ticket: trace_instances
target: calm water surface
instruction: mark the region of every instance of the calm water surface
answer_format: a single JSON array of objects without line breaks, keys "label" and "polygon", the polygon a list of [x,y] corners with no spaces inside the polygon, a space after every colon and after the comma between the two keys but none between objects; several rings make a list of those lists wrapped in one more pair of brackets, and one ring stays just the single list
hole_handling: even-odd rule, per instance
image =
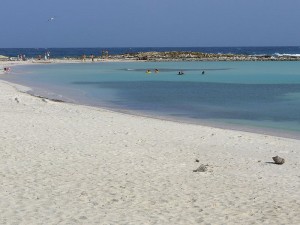
[{"label": "calm water surface", "polygon": [[[76,103],[105,107],[115,110],[175,120],[253,131],[277,133],[282,136],[300,137],[300,62],[171,62],[149,63],[139,62],[127,63],[68,64],[23,66],[14,68],[14,73],[4,78],[9,81],[26,85],[32,87],[36,94],[65,100]],[[182,77],[176,74],[182,69],[185,73]],[[148,69],[152,70],[151,74],[144,73]],[[159,73],[154,73],[155,68],[159,69]],[[202,71],[206,72],[202,76]]]}]

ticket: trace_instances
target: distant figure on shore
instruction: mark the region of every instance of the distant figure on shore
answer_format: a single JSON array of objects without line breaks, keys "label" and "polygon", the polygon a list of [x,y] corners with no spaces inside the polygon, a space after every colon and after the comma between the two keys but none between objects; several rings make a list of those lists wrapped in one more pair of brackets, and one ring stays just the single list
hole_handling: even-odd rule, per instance
[{"label": "distant figure on shore", "polygon": [[206,74],[205,73],[205,71],[202,71],[202,75]]},{"label": "distant figure on shore", "polygon": [[50,59],[50,51],[48,51],[46,52],[47,58],[49,61]]},{"label": "distant figure on shore", "polygon": [[4,67],[4,72],[6,73],[10,72],[10,67]]},{"label": "distant figure on shore", "polygon": [[155,69],[155,73],[159,73],[159,70],[157,69]]},{"label": "distant figure on shore", "polygon": [[90,57],[92,61],[93,63],[94,61],[94,55],[92,54],[91,53]]},{"label": "distant figure on shore", "polygon": [[179,71],[177,75],[184,75],[184,72],[183,71]]},{"label": "distant figure on shore", "polygon": [[82,61],[85,62],[86,60],[86,55],[84,53],[82,56]]}]

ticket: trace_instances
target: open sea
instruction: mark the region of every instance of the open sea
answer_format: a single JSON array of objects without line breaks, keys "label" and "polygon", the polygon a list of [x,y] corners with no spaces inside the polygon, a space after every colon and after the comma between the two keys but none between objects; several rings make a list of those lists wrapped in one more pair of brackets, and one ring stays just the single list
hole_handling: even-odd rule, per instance
[{"label": "open sea", "polygon": [[[1,79],[31,87],[34,94],[81,104],[107,108],[117,111],[158,118],[213,126],[296,138],[300,139],[300,62],[295,61],[275,62],[268,62],[123,62],[105,63],[101,62],[74,64],[56,64],[17,66],[13,68],[12,73],[1,77]],[[299,55],[300,47],[274,47],[242,48],[131,48],[132,51],[197,51],[214,53],[263,54],[267,55],[282,54]],[[63,49],[51,50],[52,56],[56,57],[79,56],[83,53],[97,55],[96,49]],[[0,54],[12,56],[19,54],[36,55],[24,49],[0,49]],[[109,52],[123,53],[130,50],[115,48]],[[184,71],[184,75],[177,75],[178,71]],[[152,71],[149,75],[144,72],[148,69]],[[153,69],[158,69],[160,73],[155,73]]]},{"label": "open sea", "polygon": [[221,54],[234,54],[257,55],[269,55],[273,56],[280,55],[296,55],[300,56],[300,46],[284,46],[274,47],[270,46],[268,47],[138,47],[116,48],[0,48],[0,55],[3,55],[11,57],[16,57],[20,54],[24,55],[28,58],[36,57],[39,55],[43,56],[46,52],[50,51],[51,57],[55,58],[72,57],[79,57],[84,54],[88,55],[93,54],[96,56],[100,56],[103,50],[108,52],[111,55],[130,53],[144,52],[155,51],[159,52],[168,51],[186,51]]}]

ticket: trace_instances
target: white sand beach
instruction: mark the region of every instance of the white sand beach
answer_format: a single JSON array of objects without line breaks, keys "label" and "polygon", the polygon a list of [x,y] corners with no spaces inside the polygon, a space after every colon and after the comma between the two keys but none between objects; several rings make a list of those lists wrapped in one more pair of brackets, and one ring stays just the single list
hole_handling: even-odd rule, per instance
[{"label": "white sand beach", "polygon": [[[0,192],[0,224],[185,224],[300,224],[300,140],[289,139],[258,134],[160,120],[123,114],[102,109],[57,102],[31,96],[18,90],[10,83],[0,81],[0,177],[1,181]],[[283,165],[272,164],[272,157],[278,155],[286,160]],[[200,172],[192,172],[202,164],[208,171]]]}]

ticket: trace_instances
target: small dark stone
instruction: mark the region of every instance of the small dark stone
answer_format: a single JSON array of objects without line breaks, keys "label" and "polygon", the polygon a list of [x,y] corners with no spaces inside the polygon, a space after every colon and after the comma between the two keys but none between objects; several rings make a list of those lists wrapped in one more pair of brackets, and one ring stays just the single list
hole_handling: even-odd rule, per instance
[{"label": "small dark stone", "polygon": [[273,157],[271,158],[273,159],[275,164],[279,164],[280,165],[285,163],[285,159],[282,158],[278,156]]},{"label": "small dark stone", "polygon": [[207,165],[205,165],[201,164],[196,170],[193,170],[193,172],[206,172],[207,170]]},{"label": "small dark stone", "polygon": [[197,158],[195,161],[196,162],[200,162]]}]

